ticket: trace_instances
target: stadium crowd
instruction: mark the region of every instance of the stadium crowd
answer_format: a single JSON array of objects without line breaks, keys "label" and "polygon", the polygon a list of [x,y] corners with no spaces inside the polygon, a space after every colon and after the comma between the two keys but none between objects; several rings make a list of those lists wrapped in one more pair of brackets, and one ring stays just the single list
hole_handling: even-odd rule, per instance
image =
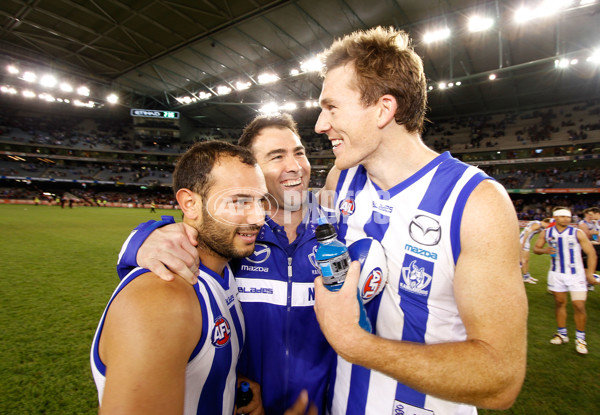
[{"label": "stadium crowd", "polygon": [[[98,201],[142,205],[153,201],[161,205],[173,205],[173,198],[167,187],[171,184],[174,160],[195,141],[223,140],[235,143],[241,132],[237,129],[205,128],[185,134],[172,124],[154,120],[138,121],[136,129],[130,119],[120,121],[19,111],[8,107],[0,108],[0,147],[10,152],[34,153],[40,157],[16,158],[0,157],[0,177],[4,177],[0,199],[42,200],[50,198],[43,193],[58,195],[68,193],[77,204],[99,205]],[[600,102],[595,101],[513,113],[463,117],[428,123],[423,136],[424,142],[438,152],[450,151],[458,158],[475,164],[479,160],[515,160],[521,158],[538,158],[541,163],[480,165],[480,167],[510,190],[600,188],[600,169],[592,160],[575,165],[571,161],[543,162],[543,157],[563,157],[573,154],[596,156],[600,141]],[[558,201],[553,198],[529,198],[511,193],[520,219],[526,220],[544,218],[552,205],[566,205],[576,213],[599,202],[592,195],[581,197],[570,195]],[[331,146],[326,137],[311,130],[300,130],[307,152],[313,166],[310,188],[322,188],[333,159]],[[172,127],[172,131],[144,135],[143,128],[164,130]],[[28,185],[24,186],[14,180],[24,180]]]}]

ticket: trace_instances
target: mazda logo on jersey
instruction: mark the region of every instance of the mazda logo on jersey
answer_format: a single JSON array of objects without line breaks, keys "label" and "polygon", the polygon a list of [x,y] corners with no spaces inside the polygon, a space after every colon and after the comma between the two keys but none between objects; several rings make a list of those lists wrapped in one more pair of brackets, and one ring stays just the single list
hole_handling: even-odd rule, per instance
[{"label": "mazda logo on jersey", "polygon": [[340,204],[339,211],[340,209],[341,214],[345,216],[349,216],[353,214],[355,210],[355,202],[353,198],[345,198]]},{"label": "mazda logo on jersey", "polygon": [[437,245],[441,238],[441,228],[439,223],[437,220],[425,215],[417,215],[412,220],[409,226],[409,234],[413,240],[423,245],[430,246]]},{"label": "mazda logo on jersey", "polygon": [[265,244],[260,243],[256,243],[254,253],[245,259],[250,262],[258,264],[265,262],[269,257],[271,252],[270,248]]},{"label": "mazda logo on jersey", "polygon": [[219,316],[215,321],[215,325],[212,332],[211,341],[214,346],[219,348],[225,346],[229,343],[231,334],[231,329],[229,324],[227,320],[223,316]]}]

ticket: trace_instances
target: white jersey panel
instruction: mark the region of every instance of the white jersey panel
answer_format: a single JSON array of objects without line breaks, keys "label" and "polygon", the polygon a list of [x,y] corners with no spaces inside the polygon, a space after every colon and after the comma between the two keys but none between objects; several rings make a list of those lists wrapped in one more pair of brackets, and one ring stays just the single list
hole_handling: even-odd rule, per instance
[{"label": "white jersey panel", "polygon": [[[371,321],[375,323],[376,334],[385,338],[418,342],[427,344],[466,340],[466,332],[458,311],[453,293],[455,263],[460,252],[460,225],[464,206],[472,190],[487,176],[477,168],[463,164],[445,152],[410,178],[385,192],[380,190],[368,177],[362,165],[343,172],[338,185],[338,198],[336,202],[339,235],[348,244],[365,237],[372,237],[381,242],[386,254],[389,273],[387,286],[377,300],[366,305]],[[339,357],[331,406],[331,414],[386,414],[403,413],[476,414],[475,408],[431,397],[411,389],[382,374],[343,362]]]},{"label": "white jersey panel", "polygon": [[[234,407],[237,375],[236,368],[244,338],[245,330],[244,318],[238,298],[238,288],[228,265],[223,279],[201,265],[198,283],[194,285],[203,314],[202,319],[203,326],[201,338],[191,356],[186,368],[186,381],[184,401],[184,415],[194,415],[198,413],[232,415]],[[107,311],[112,301],[125,286],[138,276],[149,271],[145,269],[135,268],[123,279],[113,294],[105,310],[95,335],[91,353],[92,372],[97,386],[99,402],[101,402],[104,390],[106,368],[98,355],[98,345]]]},{"label": "white jersey panel", "polygon": [[549,227],[546,233],[546,241],[548,245],[556,249],[556,255],[551,257],[551,264],[550,271],[562,274],[571,275],[585,275],[585,269],[583,264],[581,247],[577,236],[578,232],[584,232],[574,226],[568,226],[560,233],[556,227]]}]

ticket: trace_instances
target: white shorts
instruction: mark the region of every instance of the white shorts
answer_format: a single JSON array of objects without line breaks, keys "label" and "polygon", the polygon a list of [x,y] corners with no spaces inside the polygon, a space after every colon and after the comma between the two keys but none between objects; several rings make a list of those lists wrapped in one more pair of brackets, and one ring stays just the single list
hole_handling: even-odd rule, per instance
[{"label": "white shorts", "polygon": [[549,271],[548,276],[548,290],[555,292],[583,292],[587,294],[587,281],[585,273],[577,274],[565,274],[557,272]]}]

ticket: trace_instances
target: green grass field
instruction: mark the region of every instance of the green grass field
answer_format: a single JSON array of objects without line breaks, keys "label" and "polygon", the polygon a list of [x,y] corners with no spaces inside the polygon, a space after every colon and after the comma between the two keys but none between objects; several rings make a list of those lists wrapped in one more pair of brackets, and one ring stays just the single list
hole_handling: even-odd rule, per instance
[{"label": "green grass field", "polygon": [[[97,412],[97,396],[89,366],[89,351],[95,328],[107,301],[117,283],[115,268],[119,248],[131,229],[141,222],[174,211],[159,211],[152,215],[148,209],[132,209],[79,207],[71,209],[43,206],[0,205],[1,228],[0,249],[2,253],[0,289],[2,301],[0,316],[0,414],[92,414]],[[529,299],[529,336],[528,371],[524,387],[515,405],[508,411],[479,411],[483,414],[498,413],[525,414],[600,414],[600,288],[590,294],[588,301],[588,323],[587,332],[590,355],[583,357],[575,354],[573,342],[562,346],[549,345],[548,341],[555,330],[552,296],[546,293],[545,280],[549,257],[532,255],[532,273],[541,282],[526,286]],[[572,339],[575,331],[569,309],[569,333]]]}]

